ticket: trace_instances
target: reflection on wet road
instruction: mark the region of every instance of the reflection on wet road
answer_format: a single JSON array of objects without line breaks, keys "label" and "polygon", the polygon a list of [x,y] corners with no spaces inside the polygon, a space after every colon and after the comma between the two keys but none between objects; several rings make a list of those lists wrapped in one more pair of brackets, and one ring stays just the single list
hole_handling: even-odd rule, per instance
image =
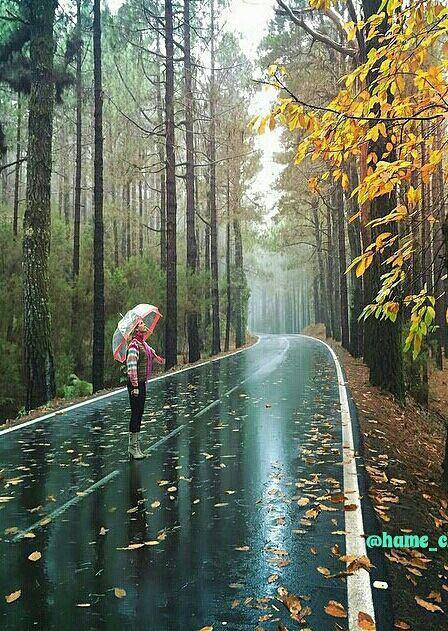
[{"label": "reflection on wet road", "polygon": [[[0,499],[1,629],[150,629],[156,631],[195,631],[205,627],[236,630],[277,627],[276,619],[290,628],[301,628],[278,597],[279,586],[300,597],[301,613],[311,629],[332,629],[335,621],[323,611],[330,599],[347,608],[347,592],[345,580],[324,578],[324,569],[333,575],[346,568],[338,557],[344,554],[344,510],[339,497],[342,486],[340,404],[334,362],[325,347],[309,339],[293,336],[264,336],[256,346],[244,352],[150,384],[143,428],[144,449],[150,448],[145,462],[127,462],[128,395],[123,393],[2,436],[0,454],[3,486]],[[16,601],[7,605],[3,596],[22,590]],[[35,551],[43,555],[36,562],[27,558]]]}]

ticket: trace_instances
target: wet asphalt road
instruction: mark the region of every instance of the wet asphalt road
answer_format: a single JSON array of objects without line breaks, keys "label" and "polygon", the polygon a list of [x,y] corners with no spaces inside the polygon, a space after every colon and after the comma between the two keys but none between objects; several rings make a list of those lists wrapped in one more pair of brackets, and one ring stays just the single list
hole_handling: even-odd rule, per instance
[{"label": "wet asphalt road", "polygon": [[[343,504],[330,502],[329,495],[342,489],[340,400],[334,363],[326,347],[302,336],[263,336],[258,344],[247,351],[149,384],[142,435],[144,447],[151,449],[145,461],[128,463],[127,456],[128,393],[119,394],[0,437],[0,467],[3,477],[0,504],[0,597],[0,627],[5,630],[40,629],[150,629],[156,631],[195,631],[211,625],[214,630],[277,629],[280,620],[289,629],[309,627],[313,631],[347,627],[347,620],[328,617],[323,608],[332,599],[347,607],[347,591],[345,579],[327,579],[315,568],[324,567],[334,574],[346,568],[337,556],[345,553]],[[301,597],[302,608],[308,607],[305,626],[291,620],[289,610],[275,597],[280,586]],[[7,605],[4,596],[21,589],[20,598]],[[43,555],[35,562],[27,558],[35,550]],[[114,589],[125,590],[126,595],[118,598]]]}]

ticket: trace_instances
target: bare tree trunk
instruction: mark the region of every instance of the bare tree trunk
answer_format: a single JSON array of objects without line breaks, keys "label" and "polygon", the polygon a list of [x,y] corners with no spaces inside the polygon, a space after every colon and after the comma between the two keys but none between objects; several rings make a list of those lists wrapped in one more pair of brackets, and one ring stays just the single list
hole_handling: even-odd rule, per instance
[{"label": "bare tree trunk", "polygon": [[79,275],[80,259],[80,227],[81,205],[82,136],[82,49],[81,44],[82,40],[81,17],[81,0],[77,0],[76,4],[77,10],[77,19],[76,26],[78,41],[78,49],[76,55],[76,145],[75,168],[74,213],[73,247],[72,280],[71,325],[72,337],[72,343],[75,366],[75,372],[79,374],[82,358],[80,346],[78,307],[78,291],[77,280]]},{"label": "bare tree trunk", "polygon": [[139,254],[142,258],[144,252],[143,233],[143,184],[140,176],[138,183],[138,188],[139,210]]},{"label": "bare tree trunk", "polygon": [[210,90],[210,245],[211,267],[211,286],[212,308],[212,355],[221,352],[220,331],[219,283],[218,259],[218,232],[216,198],[216,133],[215,129],[216,125],[215,116],[216,95],[215,74],[215,50],[214,46],[215,30],[215,16],[214,12],[215,8],[214,0],[211,0],[211,67]]},{"label": "bare tree trunk", "polygon": [[130,197],[131,193],[131,185],[129,179],[125,186],[125,200],[126,208],[125,206],[126,216],[126,258],[129,262],[131,255],[131,201]]},{"label": "bare tree trunk", "polygon": [[15,173],[14,190],[13,213],[13,233],[14,237],[18,237],[18,215],[19,203],[20,181],[21,161],[20,163],[21,153],[21,137],[22,115],[22,99],[19,91],[17,98],[17,119],[16,142],[16,158]]},{"label": "bare tree trunk", "polygon": [[43,404],[55,396],[55,380],[48,292],[48,263],[51,229],[50,197],[51,193],[52,147],[54,96],[53,67],[54,45],[53,29],[56,4],[51,0],[29,0],[30,22],[30,54],[31,88],[29,102],[27,190],[27,202],[24,220],[23,241],[24,332],[24,355],[25,378],[27,390],[25,408],[29,410]]},{"label": "bare tree trunk", "polygon": [[[195,188],[194,155],[193,112],[192,76],[191,63],[190,18],[190,0],[184,0],[184,70],[185,92],[185,115],[186,137],[186,206],[187,232],[187,288],[189,295],[193,294],[194,278],[196,273],[197,249],[195,226]],[[189,354],[189,361],[194,362],[200,359],[200,349],[198,323],[198,315],[196,307],[197,300],[189,300],[195,306],[187,312],[187,331]]]},{"label": "bare tree trunk", "polygon": [[165,0],[165,34],[166,68],[165,117],[166,143],[166,271],[166,319],[165,340],[166,370],[177,364],[177,257],[176,234],[177,209],[176,190],[175,159],[174,97],[174,72],[173,13],[172,0]]},{"label": "bare tree trunk", "polygon": [[[437,167],[436,173],[433,177],[433,184],[434,190],[433,199],[436,209],[435,214],[438,221],[436,225],[436,231],[434,240],[435,258],[434,264],[435,282],[435,294],[437,299],[435,307],[436,311],[436,323],[438,327],[436,331],[436,335],[438,344],[436,359],[439,369],[443,370],[443,349],[447,350],[447,325],[445,315],[447,302],[446,295],[447,283],[444,277],[446,254],[442,230],[445,220],[446,211],[445,206],[444,175],[442,162],[440,162]],[[436,136],[437,148],[440,149],[442,144],[440,124],[436,124]]]},{"label": "bare tree trunk", "polygon": [[77,0],[77,35],[79,42],[76,58],[76,147],[75,170],[74,218],[73,249],[73,258],[72,275],[74,282],[79,275],[80,237],[81,194],[82,149],[82,78],[81,74],[82,68],[82,56],[81,39],[82,35],[81,24],[81,0]]},{"label": "bare tree trunk", "polygon": [[101,19],[100,0],[94,0],[93,15],[93,49],[94,71],[94,253],[93,257],[94,273],[93,340],[92,374],[93,390],[96,391],[104,387],[104,337],[105,315],[104,288],[104,239],[103,216],[103,133],[102,112],[103,106],[102,73],[101,32]]},{"label": "bare tree trunk", "polygon": [[325,325],[327,337],[331,335],[331,322],[329,316],[329,311],[328,306],[325,274],[322,250],[322,238],[320,225],[317,199],[313,199],[312,208],[312,216],[316,245],[316,250],[318,265],[318,273],[317,294],[318,296],[316,317],[318,321],[323,322]]},{"label": "bare tree trunk", "polygon": [[[167,247],[166,240],[166,161],[165,150],[163,140],[157,141],[157,147],[160,165],[160,228],[160,265],[163,272],[166,272],[166,249]],[[157,69],[156,74],[156,99],[158,126],[160,132],[164,127],[163,115],[163,109],[161,87],[160,65],[156,64]],[[159,34],[157,31],[157,51],[160,55],[160,41]]]},{"label": "bare tree trunk", "polygon": [[229,166],[227,169],[227,187],[226,194],[227,216],[226,239],[226,296],[227,300],[226,309],[225,350],[228,351],[230,346],[231,309],[231,274],[230,257],[231,259],[230,250],[231,246],[230,241],[230,179]]},{"label": "bare tree trunk", "polygon": [[[364,331],[364,358],[370,370],[370,382],[374,385],[385,389],[402,400],[405,394],[402,345],[402,318],[399,312],[396,322],[386,321],[381,321],[371,317],[366,320]],[[380,288],[382,271],[381,258],[376,256],[365,276],[364,284],[369,303],[373,302]],[[390,193],[374,199],[370,205],[370,219],[377,219],[388,215],[396,207],[396,191]],[[380,160],[384,153],[387,140],[381,137],[376,141],[370,141],[367,150],[368,154],[374,153]],[[362,0],[364,11],[364,16],[366,20],[380,10],[382,0]],[[366,79],[367,89],[371,92],[375,83],[379,62],[375,62]],[[373,37],[366,44],[366,54],[377,50],[378,44],[378,37]],[[393,235],[397,234],[397,224],[390,224],[387,228]],[[378,27],[380,32],[387,32],[387,18]],[[374,228],[371,233],[374,240],[379,235],[379,230]],[[381,225],[382,230],[386,229]]]},{"label": "bare tree trunk", "polygon": [[243,292],[246,285],[246,279],[243,264],[243,250],[241,228],[239,219],[235,216],[233,220],[234,236],[235,260],[235,346],[238,348],[244,345],[246,340],[246,326],[244,310],[245,306],[243,302]]},{"label": "bare tree trunk", "polygon": [[342,347],[349,351],[349,330],[348,301],[347,278],[345,271],[347,267],[346,252],[345,218],[344,205],[344,198],[342,188],[338,187],[336,198],[338,203],[337,207],[338,213],[338,235],[339,257],[340,302],[341,336]]},{"label": "bare tree trunk", "polygon": [[[351,276],[350,317],[350,353],[355,357],[361,357],[363,353],[363,328],[362,324],[359,320],[363,307],[363,292],[362,277],[357,278],[354,270],[350,272]],[[350,259],[352,260],[361,253],[361,243],[360,222],[359,218],[349,221],[348,226],[348,235],[350,251]],[[356,200],[352,198],[348,193],[346,197],[346,202],[348,209],[348,220],[358,212]],[[352,163],[350,166],[350,191],[353,191],[358,185],[358,178],[356,169],[356,165]]]}]

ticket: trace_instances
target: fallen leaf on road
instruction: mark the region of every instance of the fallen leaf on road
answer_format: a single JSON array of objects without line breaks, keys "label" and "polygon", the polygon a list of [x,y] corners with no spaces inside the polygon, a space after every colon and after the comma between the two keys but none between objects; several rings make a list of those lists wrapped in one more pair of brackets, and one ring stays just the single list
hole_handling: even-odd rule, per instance
[{"label": "fallen leaf on road", "polygon": [[369,572],[371,568],[374,567],[367,556],[363,555],[350,562],[347,568],[347,571],[354,572],[360,569],[364,569]]},{"label": "fallen leaf on road", "polygon": [[342,618],[346,618],[347,614],[345,609],[343,605],[334,600],[330,600],[324,609],[327,614],[334,617]]},{"label": "fallen leaf on road", "polygon": [[156,508],[160,506],[160,501],[155,501],[151,504],[151,508]]},{"label": "fallen leaf on road", "polygon": [[306,497],[301,497],[297,502],[298,505],[300,506],[304,506],[308,504],[310,500]]},{"label": "fallen leaf on road", "polygon": [[198,631],[213,631],[213,626],[205,626],[207,627],[203,627]]},{"label": "fallen leaf on road", "polygon": [[221,507],[228,506],[228,503],[218,503],[213,506],[217,507]]},{"label": "fallen leaf on road", "polygon": [[326,576],[329,576],[330,574],[330,570],[328,568],[324,567],[317,567],[317,571],[322,574]]},{"label": "fallen leaf on road", "polygon": [[103,527],[101,527],[99,534],[99,535],[104,536],[108,531],[109,530]]},{"label": "fallen leaf on road", "polygon": [[116,587],[114,589],[114,593],[117,598],[122,598],[126,596],[126,590]]},{"label": "fallen leaf on road", "polygon": [[153,546],[157,545],[161,542],[157,540],[150,540],[152,541],[148,541],[143,545]]},{"label": "fallen leaf on road", "polygon": [[365,612],[359,611],[358,614],[358,627],[364,631],[376,631],[376,626],[371,616]]},{"label": "fallen leaf on road", "polygon": [[440,593],[441,592],[432,591],[428,594],[427,598],[430,600],[434,600],[439,603],[443,602],[442,601],[442,597]]},{"label": "fallen leaf on road", "polygon": [[11,603],[18,599],[21,595],[21,590],[16,590],[18,591],[13,592],[10,594],[5,596],[5,599],[7,603]]},{"label": "fallen leaf on road", "polygon": [[31,561],[38,561],[41,557],[42,556],[40,552],[39,551],[35,551],[28,556],[28,559]]},{"label": "fallen leaf on road", "polygon": [[443,613],[444,613],[443,609],[437,605],[433,603],[428,602],[416,595],[415,598],[416,602],[422,607],[431,612],[434,612],[439,611]]},{"label": "fallen leaf on road", "polygon": [[279,576],[279,575],[275,573],[271,575],[270,575],[267,580],[268,580],[268,583],[272,583],[278,580]]},{"label": "fallen leaf on road", "polygon": [[250,547],[246,545],[247,546],[235,547],[235,550],[245,552],[245,551],[249,551]]},{"label": "fallen leaf on road", "polygon": [[406,631],[410,629],[410,625],[403,621],[396,621],[394,625],[395,628],[400,629]]},{"label": "fallen leaf on road", "polygon": [[140,548],[144,546],[146,544],[142,543],[135,543],[130,545],[126,547],[118,547],[117,550],[132,550]]}]

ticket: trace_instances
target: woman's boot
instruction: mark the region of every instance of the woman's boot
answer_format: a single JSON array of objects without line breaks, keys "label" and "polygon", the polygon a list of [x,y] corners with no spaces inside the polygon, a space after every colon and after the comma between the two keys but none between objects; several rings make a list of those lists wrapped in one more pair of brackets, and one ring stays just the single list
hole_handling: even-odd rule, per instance
[{"label": "woman's boot", "polygon": [[130,458],[135,459],[141,459],[145,458],[145,454],[141,451],[139,443],[139,432],[131,433],[130,431],[129,436],[129,446],[128,451]]}]

